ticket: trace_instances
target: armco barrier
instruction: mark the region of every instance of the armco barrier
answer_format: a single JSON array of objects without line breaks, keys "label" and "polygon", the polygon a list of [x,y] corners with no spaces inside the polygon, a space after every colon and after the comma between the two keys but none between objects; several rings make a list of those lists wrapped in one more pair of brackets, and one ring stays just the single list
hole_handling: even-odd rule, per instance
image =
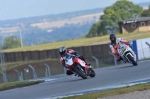
[{"label": "armco barrier", "polygon": [[50,50],[46,50],[48,55],[47,54],[47,58],[49,58],[54,59],[55,57],[55,59],[60,57],[59,54],[59,50],[57,49],[52,49]]},{"label": "armco barrier", "polygon": [[47,52],[47,57],[50,58],[56,58],[57,54],[56,56],[56,50],[54,49],[52,50],[46,50]]},{"label": "armco barrier", "polygon": [[14,52],[10,53],[4,53],[4,57],[6,60],[4,61],[9,62],[15,62],[16,61],[15,57],[16,58],[14,54]]},{"label": "armco barrier", "polygon": [[[93,52],[93,56],[97,57],[98,58],[103,58],[103,52],[102,54],[103,50],[102,52],[102,46],[96,45],[94,46],[92,46],[91,51]],[[100,52],[102,53],[99,53]]]},{"label": "armco barrier", "polygon": [[84,46],[82,47],[83,49],[84,54],[83,54],[85,58],[90,59],[92,55],[91,48],[91,46]]},{"label": "armco barrier", "polygon": [[[58,59],[54,61],[52,60],[48,60],[50,61],[45,60],[45,62],[42,61],[37,63],[32,63],[31,65],[34,67],[37,74],[37,77],[45,77],[47,73],[47,67],[44,66],[44,63],[45,63],[50,66],[50,75],[64,74],[64,70],[63,66],[61,66],[59,59],[59,50],[57,49],[51,49],[53,50],[35,51],[18,52],[4,53],[5,62],[14,62],[21,61],[36,60],[53,59]],[[79,54],[84,56],[87,61],[92,64],[93,68],[97,68],[96,64],[99,63],[100,64],[99,67],[114,65],[114,57],[109,53],[110,51],[109,44],[103,44],[101,45],[92,45],[88,46],[72,47],[71,48],[79,52]],[[150,47],[146,45],[145,41],[146,42],[150,43],[150,38],[145,38],[147,39],[142,39],[133,41],[133,49],[137,54],[137,58],[140,60],[147,58],[150,58]],[[20,73],[21,76],[23,80],[32,79],[32,74],[31,70],[28,66],[29,64],[25,64],[16,68]],[[9,70],[11,71],[7,71],[8,82],[9,81],[16,81],[18,80],[17,73],[13,70]],[[97,58],[97,63],[95,61],[92,57],[93,56]],[[2,82],[2,74],[0,74],[0,82]],[[29,71],[28,73],[24,70],[29,69]]]},{"label": "armco barrier", "polygon": [[43,50],[45,51],[39,51],[40,59],[41,60],[47,59],[48,58],[47,55],[47,51]]},{"label": "armco barrier", "polygon": [[103,52],[104,56],[107,56],[105,57],[109,56],[109,54],[110,48],[108,44],[103,44],[102,47]]},{"label": "armco barrier", "polygon": [[[59,54],[59,50],[57,49],[53,49],[51,50],[35,51],[30,51],[20,52],[16,52],[4,53],[6,63],[7,62],[13,62],[22,61],[37,60],[52,59],[58,59],[60,57]],[[73,47],[71,48],[79,52],[79,54],[84,56],[87,59],[92,59],[92,56],[94,56],[100,59],[104,59],[106,62],[109,56],[110,57],[112,56],[108,53],[110,50],[108,44],[104,44],[100,45],[95,45],[85,46],[77,47]]]},{"label": "armco barrier", "polygon": [[33,59],[32,58],[31,53],[34,51],[25,51],[27,52],[23,52],[23,57],[24,61],[28,61]]},{"label": "armco barrier", "polygon": [[32,60],[40,60],[40,58],[39,51],[32,51],[31,54]]},{"label": "armco barrier", "polygon": [[[30,51],[20,52],[16,52],[4,53],[5,61],[8,62],[26,61],[31,60],[36,60],[53,59],[58,59],[59,57],[59,50],[57,49],[50,49],[52,50],[36,51]],[[92,60],[92,57],[90,56],[94,56],[101,60],[105,62],[110,62],[112,61],[112,57],[109,53],[110,50],[109,45],[110,44],[103,44],[101,45],[92,45],[86,46],[74,47],[70,47],[73,49],[79,52],[79,54],[83,56],[87,59]],[[146,42],[150,43],[150,38],[146,38],[144,39],[134,40],[133,43],[133,49],[136,53],[137,55],[137,59],[140,60],[148,58],[150,58],[150,50],[149,46],[147,46],[145,42]]]},{"label": "armco barrier", "polygon": [[23,61],[23,59],[22,52],[15,52],[16,61]]}]

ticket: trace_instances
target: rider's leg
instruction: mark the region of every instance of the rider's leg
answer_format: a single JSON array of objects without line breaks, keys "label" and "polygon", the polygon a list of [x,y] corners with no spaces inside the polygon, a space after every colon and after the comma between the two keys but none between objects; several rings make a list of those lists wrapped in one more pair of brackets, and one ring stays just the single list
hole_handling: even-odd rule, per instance
[{"label": "rider's leg", "polygon": [[87,63],[84,57],[82,56],[78,57],[81,59],[87,64]]},{"label": "rider's leg", "polygon": [[116,60],[119,62],[121,60],[123,59],[119,56],[121,55],[116,55]]},{"label": "rider's leg", "polygon": [[75,74],[73,72],[67,69],[66,74],[68,75],[70,75]]}]

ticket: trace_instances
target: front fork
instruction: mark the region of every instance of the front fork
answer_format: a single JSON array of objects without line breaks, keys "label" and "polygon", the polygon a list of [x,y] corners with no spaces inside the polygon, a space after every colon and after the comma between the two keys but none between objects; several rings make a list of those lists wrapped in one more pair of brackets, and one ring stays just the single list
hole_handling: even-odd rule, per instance
[{"label": "front fork", "polygon": [[83,67],[77,64],[77,68],[78,68],[84,72],[85,72],[86,76],[88,74],[88,70],[86,70],[86,67],[82,68]]},{"label": "front fork", "polygon": [[137,61],[136,59],[136,55],[134,51],[128,46],[129,51],[130,50],[134,57],[134,60]]}]

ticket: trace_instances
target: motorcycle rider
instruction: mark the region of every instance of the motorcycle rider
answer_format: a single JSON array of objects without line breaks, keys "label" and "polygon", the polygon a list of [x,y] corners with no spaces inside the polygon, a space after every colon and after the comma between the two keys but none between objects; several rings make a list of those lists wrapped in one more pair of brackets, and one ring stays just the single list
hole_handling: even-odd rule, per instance
[{"label": "motorcycle rider", "polygon": [[[88,62],[86,62],[84,57],[78,54],[78,52],[73,50],[74,49],[65,48],[67,47],[63,46],[59,48],[60,57],[60,61],[65,68],[65,59],[64,61],[63,56],[67,53],[72,54],[78,57],[83,60],[86,64],[87,65],[91,65],[86,63]],[[67,76],[68,75],[70,75],[74,73],[68,69],[66,71]]]},{"label": "motorcycle rider", "polygon": [[[122,59],[119,54],[117,50],[118,48],[118,44],[116,44],[116,39],[116,38],[115,34],[110,34],[109,38],[111,42],[110,44],[110,48],[113,54],[116,55],[116,59],[119,63],[120,59],[121,61]],[[119,41],[131,47],[132,49],[132,46],[129,41],[125,40],[124,40],[121,38],[117,38],[119,40],[121,40]]]}]

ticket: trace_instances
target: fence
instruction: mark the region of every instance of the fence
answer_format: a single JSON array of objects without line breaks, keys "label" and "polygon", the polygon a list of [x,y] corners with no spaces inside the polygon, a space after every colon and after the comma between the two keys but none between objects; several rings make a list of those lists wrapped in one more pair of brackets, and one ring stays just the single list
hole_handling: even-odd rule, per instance
[{"label": "fence", "polygon": [[[14,62],[21,61],[36,60],[54,59],[58,59],[59,58],[59,54],[58,49],[54,49],[50,50],[36,51],[17,52],[14,52],[4,53],[5,62]],[[73,49],[77,51],[86,58],[88,59],[92,59],[91,58],[92,55],[98,58],[105,58],[103,59],[106,60],[108,59],[105,59],[106,58],[110,56],[110,54],[108,52],[110,49],[108,45],[109,44],[104,44],[102,45],[98,45],[86,46],[76,47],[72,47]]]},{"label": "fence", "polygon": [[150,45],[149,47],[150,43],[150,38],[144,38],[146,39],[141,39],[134,41],[133,42],[133,49],[137,54],[137,59],[140,60],[146,59],[150,58]]},{"label": "fence", "polygon": [[[22,66],[15,68],[12,70],[7,71],[7,77],[8,81],[20,81],[29,79],[33,79],[41,77],[46,77],[54,75],[61,74],[65,73],[64,69],[61,65],[59,61],[59,56],[58,49],[52,49],[54,50],[36,51],[18,52],[9,53],[5,53],[5,61],[8,62],[24,61],[31,60],[38,60],[51,59],[47,61],[37,62],[38,63],[25,64]],[[117,63],[114,55],[110,53],[110,49],[108,44],[104,44],[102,45],[93,45],[89,46],[73,47],[72,48],[77,51],[86,58],[88,62],[92,64],[93,68],[99,68],[112,65],[116,65],[119,63]],[[133,41],[133,49],[137,54],[137,59],[140,60],[148,58],[150,58],[150,38],[146,38],[148,39],[143,39],[135,41]],[[0,82],[3,82],[3,78],[1,73],[0,78]],[[53,59],[56,58],[56,60],[50,60]],[[121,64],[120,62],[119,64]]]},{"label": "fence", "polygon": [[[44,77],[47,75],[55,75],[59,74],[64,73],[64,70],[59,61],[59,54],[58,49],[53,49],[53,50],[35,51],[17,52],[8,53],[4,53],[5,62],[14,62],[21,61],[36,60],[54,59],[58,59],[58,60],[54,62],[56,63],[52,62],[45,62],[37,63],[33,64],[27,64],[23,66],[21,66],[12,70],[8,71],[7,70],[7,75],[8,81],[13,81],[22,80],[33,79],[37,77]],[[96,68],[105,66],[113,64],[113,59],[112,55],[109,54],[110,49],[108,44],[104,44],[102,45],[93,45],[89,46],[73,47],[72,48],[80,53],[80,55],[83,55],[88,62],[92,64],[94,68]],[[0,81],[2,81],[1,78],[1,74],[0,77]],[[29,67],[29,65],[33,66],[31,67]],[[28,70],[30,72],[25,72]],[[24,67],[25,68],[20,68],[20,67]],[[45,65],[46,63],[46,67]],[[49,66],[49,70],[48,68]]]}]

